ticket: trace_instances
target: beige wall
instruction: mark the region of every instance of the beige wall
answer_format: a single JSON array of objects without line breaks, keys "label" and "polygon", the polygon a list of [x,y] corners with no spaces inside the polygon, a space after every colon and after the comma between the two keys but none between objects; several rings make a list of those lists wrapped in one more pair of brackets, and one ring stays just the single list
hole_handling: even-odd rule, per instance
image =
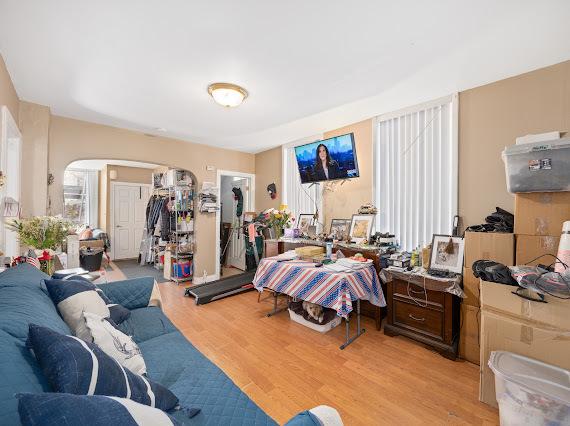
[{"label": "beige wall", "polygon": [[48,107],[22,101],[19,110],[19,125],[22,135],[22,186],[21,199],[22,213],[24,217],[45,215],[47,208],[48,151],[49,144],[48,136],[50,121],[50,111]]},{"label": "beige wall", "polygon": [[334,182],[325,184],[323,194],[323,214],[319,221],[325,224],[325,230],[330,229],[330,223],[333,218],[351,218],[357,211],[360,206],[366,203],[372,202],[372,184],[373,180],[372,165],[372,120],[371,119],[324,133],[323,138],[325,139],[353,132],[356,147],[357,157],[360,175],[359,179],[350,179],[343,182]]},{"label": "beige wall", "polygon": [[[70,162],[82,159],[117,159],[139,161],[171,166],[191,171],[197,178],[198,187],[205,181],[216,182],[216,169],[220,169],[251,173],[255,172],[255,155],[227,150],[160,137],[151,137],[135,132],[52,115],[50,124],[49,139],[49,169],[54,175],[55,180],[49,191],[53,214],[62,213],[63,190],[62,181],[64,170]],[[195,274],[201,277],[205,269],[209,276],[215,272],[215,214],[198,213],[196,220],[196,237],[197,247],[195,261]],[[213,171],[205,170],[208,165],[215,166]]]},{"label": "beige wall", "polygon": [[[459,96],[459,212],[465,226],[482,223],[486,217],[497,205],[513,212],[513,196],[507,192],[504,168],[500,153],[506,146],[514,144],[516,137],[532,133],[539,133],[555,130],[570,132],[570,60],[559,64],[462,92]],[[331,218],[351,217],[361,204],[372,201],[373,196],[372,181],[372,120],[368,120],[325,133],[326,138],[354,131],[361,178],[349,181],[332,192],[325,192],[323,201],[324,219],[328,230]],[[265,164],[264,180],[279,179],[282,173],[271,173],[281,162],[280,151],[278,156],[271,156],[274,167]],[[267,151],[256,155],[256,162],[267,155]]]},{"label": "beige wall", "polygon": [[[281,146],[255,155],[256,192],[255,203],[256,211],[263,211],[272,208],[279,208],[282,198],[282,157]],[[277,197],[273,201],[266,190],[267,186],[272,183],[275,183],[277,188]]]},{"label": "beige wall", "polygon": [[459,110],[459,213],[466,225],[482,223],[485,218],[497,205],[513,212],[514,206],[514,197],[507,192],[504,165],[501,159],[501,153],[504,147],[515,143],[515,138],[522,135],[558,130],[568,132],[570,128],[570,60],[566,62],[469,90],[460,93]]},{"label": "beige wall", "polygon": [[[5,105],[7,106],[16,123],[18,123],[19,117],[19,99],[13,84],[10,76],[7,70],[4,60],[0,54],[0,106]],[[0,125],[1,128],[1,122]]]}]

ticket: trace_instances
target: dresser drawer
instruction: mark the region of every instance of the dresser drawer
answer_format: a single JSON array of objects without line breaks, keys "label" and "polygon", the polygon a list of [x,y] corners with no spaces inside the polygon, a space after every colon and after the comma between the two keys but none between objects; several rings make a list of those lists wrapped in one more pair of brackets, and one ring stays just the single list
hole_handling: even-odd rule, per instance
[{"label": "dresser drawer", "polygon": [[410,303],[394,299],[393,304],[393,322],[394,326],[406,328],[426,335],[432,338],[443,340],[443,312],[436,310],[419,306],[414,303]]},{"label": "dresser drawer", "polygon": [[443,305],[444,301],[445,293],[440,291],[424,290],[423,286],[397,279],[394,282],[394,296],[403,296],[406,298],[412,298],[417,300],[423,303],[426,301],[426,293],[427,295],[427,301],[431,304],[436,304]]}]

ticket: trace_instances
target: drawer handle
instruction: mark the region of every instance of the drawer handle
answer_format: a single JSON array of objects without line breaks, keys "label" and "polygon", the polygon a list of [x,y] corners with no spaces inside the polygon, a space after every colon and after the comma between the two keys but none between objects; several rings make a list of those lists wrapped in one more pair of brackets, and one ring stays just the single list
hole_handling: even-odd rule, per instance
[{"label": "drawer handle", "polygon": [[421,322],[425,321],[425,318],[417,318],[413,315],[410,312],[409,317],[409,318],[413,319],[413,320]]},{"label": "drawer handle", "polygon": [[426,293],[425,290],[415,291],[417,290],[409,289],[410,293],[417,294],[422,294],[422,295]]}]

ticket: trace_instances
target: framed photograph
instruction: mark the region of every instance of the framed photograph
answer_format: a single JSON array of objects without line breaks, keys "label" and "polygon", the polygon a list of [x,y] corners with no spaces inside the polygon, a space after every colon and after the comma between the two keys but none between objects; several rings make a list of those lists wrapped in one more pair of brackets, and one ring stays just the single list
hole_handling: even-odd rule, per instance
[{"label": "framed photograph", "polygon": [[347,239],[350,227],[351,221],[350,219],[332,219],[331,224],[329,235],[333,235],[333,238],[338,240],[343,241]]},{"label": "framed photograph", "polygon": [[359,244],[365,240],[369,240],[371,233],[375,217],[375,215],[369,214],[356,214],[352,216],[349,234],[349,241],[353,241]]},{"label": "framed photograph", "polygon": [[303,235],[304,234],[308,234],[309,228],[309,227],[313,225],[314,219],[313,214],[299,214],[297,221],[297,227]]},{"label": "framed photograph", "polygon": [[430,257],[429,268],[434,270],[450,272],[458,274],[462,273],[464,250],[464,240],[460,237],[454,237],[447,235],[433,235],[431,252]]}]

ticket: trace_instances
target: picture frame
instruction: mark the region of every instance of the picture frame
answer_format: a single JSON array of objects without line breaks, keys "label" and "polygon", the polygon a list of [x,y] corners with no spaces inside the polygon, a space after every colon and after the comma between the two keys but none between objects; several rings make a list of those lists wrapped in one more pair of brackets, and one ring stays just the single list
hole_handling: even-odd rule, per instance
[{"label": "picture frame", "polygon": [[[457,274],[461,274],[463,270],[464,246],[464,239],[461,237],[456,237],[448,235],[434,234],[432,238],[432,246],[430,254],[429,269],[445,272],[449,272]],[[451,238],[453,246],[451,254],[447,252],[446,249],[450,242]]]},{"label": "picture frame", "polygon": [[348,237],[351,223],[351,219],[332,219],[330,228],[329,235],[333,235],[337,240],[342,241],[346,240]]},{"label": "picture frame", "polygon": [[369,241],[376,215],[370,214],[355,214],[352,216],[349,234],[349,241],[353,241],[358,244],[362,243],[364,240]]},{"label": "picture frame", "polygon": [[312,214],[299,214],[297,220],[296,226],[302,234],[308,234],[309,228],[311,226],[314,224],[314,215]]}]

